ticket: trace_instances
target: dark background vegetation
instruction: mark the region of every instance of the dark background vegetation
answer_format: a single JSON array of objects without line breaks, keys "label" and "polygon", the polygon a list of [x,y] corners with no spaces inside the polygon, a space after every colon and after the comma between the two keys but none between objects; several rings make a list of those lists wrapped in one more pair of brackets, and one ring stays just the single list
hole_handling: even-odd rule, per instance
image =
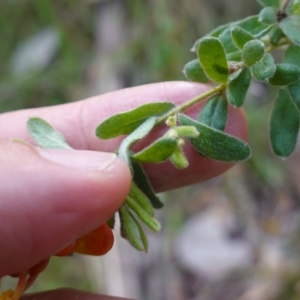
[{"label": "dark background vegetation", "polygon": [[[162,235],[151,237],[150,253],[146,255],[138,253],[119,240],[116,249],[108,257],[92,259],[77,256],[62,259],[56,258],[30,291],[66,286],[123,296],[130,296],[142,299],[183,299],[231,300],[300,299],[299,236],[299,150],[283,163],[270,152],[267,135],[271,96],[275,93],[255,82],[249,90],[246,106],[250,127],[250,144],[253,150],[253,157],[247,162],[237,166],[223,176],[209,182],[162,195],[166,204],[159,217],[164,227]],[[0,113],[24,108],[54,105],[73,101],[124,87],[169,80],[185,80],[181,72],[185,63],[194,58],[189,50],[195,40],[218,25],[258,13],[259,5],[253,0],[246,1],[236,0],[103,0],[64,0],[60,1],[42,0],[1,0],[0,8]],[[189,236],[189,220],[200,220],[197,226],[203,226],[203,215],[208,220],[216,220],[219,225],[208,227],[212,235],[222,227],[228,239],[223,238],[220,243],[213,240],[203,241],[203,246],[220,256],[224,254],[222,246],[245,245],[251,250],[245,265],[241,264],[221,276],[211,277],[201,269],[195,270],[184,262],[179,244],[185,242],[180,236]],[[202,257],[191,241],[190,257],[196,261]],[[43,49],[47,33],[50,37],[49,46]],[[210,270],[218,270],[219,265],[211,263]],[[227,217],[235,221],[227,228]],[[34,61],[39,54],[42,59]],[[9,280],[3,286],[12,284]]]}]

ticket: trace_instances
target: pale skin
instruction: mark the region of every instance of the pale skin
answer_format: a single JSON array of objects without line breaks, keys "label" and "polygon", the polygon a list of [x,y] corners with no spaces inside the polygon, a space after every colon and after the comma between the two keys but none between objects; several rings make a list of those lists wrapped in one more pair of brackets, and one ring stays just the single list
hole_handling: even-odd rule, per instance
[{"label": "pale skin", "polygon": [[[129,169],[126,164],[111,153],[117,149],[121,139],[99,140],[94,134],[96,126],[106,118],[116,113],[128,110],[144,103],[159,101],[168,101],[179,104],[207,90],[209,86],[183,82],[168,82],[148,85],[122,90],[64,105],[12,112],[0,115],[0,183],[0,218],[1,222],[0,233],[0,277],[25,270],[62,249],[75,239],[92,230],[107,220],[123,202],[129,189],[131,177]],[[144,166],[156,191],[163,191],[207,180],[219,175],[232,166],[231,164],[216,162],[199,156],[190,146],[186,145],[185,152],[191,165],[185,170],[177,170],[169,163]],[[12,138],[19,138],[32,143],[26,128],[26,121],[33,116],[38,116],[48,121],[52,126],[63,134],[72,147],[79,150],[41,150],[21,143],[11,142]],[[95,300],[116,300],[121,298],[101,296],[74,290],[58,290],[32,295],[26,295],[22,299],[46,300],[63,299]],[[239,109],[230,108],[226,132],[247,141],[247,124],[244,112]],[[147,140],[152,139],[165,129],[157,129]],[[196,108],[191,108],[188,113],[195,116]]]}]

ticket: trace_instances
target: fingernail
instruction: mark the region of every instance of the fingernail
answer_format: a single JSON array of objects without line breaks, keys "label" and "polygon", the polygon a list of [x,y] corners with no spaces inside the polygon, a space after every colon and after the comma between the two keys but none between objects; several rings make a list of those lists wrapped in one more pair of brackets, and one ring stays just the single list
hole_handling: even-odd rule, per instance
[{"label": "fingernail", "polygon": [[113,153],[99,152],[80,150],[68,150],[46,149],[38,149],[38,151],[42,157],[50,161],[58,164],[63,166],[72,167],[76,169],[91,170],[101,170],[105,169],[109,166],[116,160],[117,156]]}]

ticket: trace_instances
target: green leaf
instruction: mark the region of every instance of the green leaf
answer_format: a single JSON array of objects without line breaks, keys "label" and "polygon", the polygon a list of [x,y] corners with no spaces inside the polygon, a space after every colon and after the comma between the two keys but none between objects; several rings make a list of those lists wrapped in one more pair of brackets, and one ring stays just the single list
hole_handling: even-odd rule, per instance
[{"label": "green leaf", "polygon": [[196,59],[187,63],[184,67],[183,72],[185,76],[188,80],[196,82],[207,83],[209,80],[205,74],[205,73],[198,59]]},{"label": "green leaf", "polygon": [[198,56],[201,64],[207,76],[212,80],[219,83],[226,83],[228,79],[229,74],[227,62],[225,52],[219,40],[215,38],[209,37],[210,38],[203,39],[198,48]]},{"label": "green leaf", "polygon": [[255,16],[251,16],[237,23],[238,27],[239,26],[253,35],[261,35],[261,33],[265,31],[265,30],[270,26],[259,21],[259,16],[257,15],[253,15]]},{"label": "green leaf", "polygon": [[241,49],[243,49],[244,45],[248,42],[254,39],[254,37],[248,32],[239,26],[235,26],[231,28],[231,33],[233,40],[238,48]]},{"label": "green leaf", "polygon": [[282,88],[279,92],[275,101],[271,116],[270,125],[270,135],[271,145],[273,150],[275,154],[281,157],[286,157],[290,155],[293,151],[296,145],[299,127],[299,112],[291,100],[287,88]]},{"label": "green leaf", "polygon": [[133,178],[133,180],[138,187],[148,198],[152,204],[153,207],[158,209],[163,207],[163,205],[160,200],[156,195],[149,181],[145,172],[140,164],[136,162],[132,162]]},{"label": "green leaf", "polygon": [[265,7],[271,6],[277,8],[281,7],[280,6],[280,4],[279,0],[257,0],[257,2],[263,6],[267,6]]},{"label": "green leaf", "polygon": [[232,22],[231,23],[225,24],[218,27],[211,32],[206,35],[202,37],[196,41],[191,49],[192,52],[197,52],[198,47],[201,41],[206,38],[209,37],[214,37],[218,38],[221,33],[231,26]]},{"label": "green leaf", "polygon": [[154,211],[151,203],[147,196],[143,193],[135,183],[134,180],[131,184],[130,190],[128,196],[138,203],[149,215],[153,217],[154,215]]},{"label": "green leaf", "polygon": [[27,122],[27,128],[30,134],[35,141],[41,148],[56,149],[72,149],[72,147],[68,145],[68,144],[62,134],[55,130],[54,130],[52,126],[44,120],[38,117],[31,117]]},{"label": "green leaf", "polygon": [[242,57],[243,61],[246,66],[250,67],[260,60],[263,56],[265,52],[264,48],[264,44],[262,41],[258,40],[254,40],[247,42],[244,46],[244,47],[242,51]]},{"label": "green leaf", "polygon": [[194,147],[199,153],[203,155],[219,161],[232,162],[240,161],[248,159],[251,155],[251,151],[248,145],[243,141],[235,137],[207,126],[192,119],[180,113],[179,118],[180,123],[184,125],[190,125],[195,126],[200,133],[199,138],[190,138],[189,140]]},{"label": "green leaf", "polygon": [[292,100],[299,110],[300,110],[300,80],[298,80],[298,81],[293,84],[292,84],[288,86],[288,90],[290,94],[290,96]]},{"label": "green leaf", "polygon": [[277,9],[273,7],[264,7],[260,12],[259,17],[259,21],[266,24],[275,24],[277,21]]},{"label": "green leaf", "polygon": [[272,55],[268,53],[265,53],[263,57],[255,64],[251,67],[251,71],[252,75],[256,80],[260,81],[264,81],[268,79],[273,76],[276,70],[276,66]]},{"label": "green leaf", "polygon": [[300,68],[300,47],[295,45],[290,45],[292,46],[289,46],[285,53],[285,54],[283,62],[286,63],[292,64]]},{"label": "green leaf", "polygon": [[278,27],[277,26],[273,28],[272,28],[269,33],[269,37],[271,45],[278,45],[279,41],[284,37],[286,37],[282,30]]},{"label": "green leaf", "polygon": [[130,111],[122,113],[117,114],[107,119],[98,125],[96,129],[96,136],[102,139],[108,139],[116,137],[120,135],[125,135],[129,134],[148,119],[149,117],[154,116],[160,115],[167,112],[174,107],[174,104],[169,102],[157,102],[153,103],[149,103],[138,107]]},{"label": "green leaf", "polygon": [[300,29],[300,15],[292,15],[283,19],[279,24],[280,27],[287,37],[296,45],[300,46],[300,33],[299,35]]},{"label": "green leaf", "polygon": [[156,118],[154,117],[150,117],[123,140],[119,148],[118,156],[122,159],[126,161],[129,165],[131,165],[130,161],[130,157],[129,150],[132,144],[145,137],[151,130],[154,127]]},{"label": "green leaf", "polygon": [[291,84],[295,82],[299,79],[300,75],[300,68],[297,67],[291,64],[284,63],[282,64],[277,64],[276,66],[276,70],[273,76],[268,79],[268,82],[272,85],[280,85],[282,86]]},{"label": "green leaf", "polygon": [[159,163],[164,161],[168,159],[172,154],[176,148],[177,146],[177,141],[175,138],[165,137],[161,137],[144,149],[137,153],[132,155],[132,159],[141,162]]},{"label": "green leaf", "polygon": [[158,232],[161,230],[161,226],[159,222],[155,219],[141,206],[129,196],[128,195],[125,202],[128,206],[139,218],[148,228],[156,232]]},{"label": "green leaf", "polygon": [[239,107],[243,105],[246,95],[248,89],[251,81],[251,74],[250,69],[246,68],[242,70],[242,72],[235,79],[229,82],[227,89],[227,97],[230,103],[235,107]]},{"label": "green leaf", "polygon": [[229,53],[226,55],[226,59],[229,61],[241,61],[242,59],[242,52],[240,51],[236,51],[234,52]]},{"label": "green leaf", "polygon": [[300,0],[294,0],[292,8],[292,14],[296,15],[300,15]]},{"label": "green leaf", "polygon": [[228,112],[228,105],[226,97],[224,94],[220,94],[222,95],[218,95],[214,96],[208,100],[200,112],[200,113],[197,120],[202,123],[210,127],[223,131],[225,128],[227,120]]},{"label": "green leaf", "polygon": [[222,45],[227,55],[233,52],[236,52],[238,49],[232,37],[231,32],[231,28],[227,28],[224,32],[222,32],[218,38]]},{"label": "green leaf", "polygon": [[129,210],[126,204],[123,204],[119,210],[119,213],[121,225],[121,236],[127,240],[128,240],[130,244],[138,250],[141,251],[147,252],[148,250],[148,243],[147,238],[141,226],[134,216]]}]

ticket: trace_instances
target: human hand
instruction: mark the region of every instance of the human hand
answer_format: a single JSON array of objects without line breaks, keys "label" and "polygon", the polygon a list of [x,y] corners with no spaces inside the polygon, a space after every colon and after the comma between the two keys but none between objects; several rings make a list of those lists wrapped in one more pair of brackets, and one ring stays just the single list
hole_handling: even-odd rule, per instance
[{"label": "human hand", "polygon": [[[82,101],[59,106],[18,111],[0,115],[0,139],[1,163],[0,176],[1,183],[0,200],[1,205],[0,216],[2,223],[0,231],[0,277],[28,269],[37,263],[53,255],[79,237],[105,222],[117,210],[124,200],[130,187],[130,173],[128,167],[113,154],[105,152],[114,152],[122,139],[118,138],[106,141],[100,140],[94,135],[95,127],[106,118],[118,112],[129,110],[141,104],[156,101],[167,101],[179,103],[203,92],[207,87],[203,85],[179,82],[160,83],[122,90]],[[206,180],[225,172],[232,164],[213,161],[199,156],[188,144],[184,149],[191,166],[183,170],[177,170],[168,162],[157,165],[146,165],[145,168],[156,191],[162,191]],[[79,150],[39,150],[22,144],[9,142],[12,138],[20,138],[26,141],[30,140],[25,124],[31,116],[38,116],[49,122],[54,128],[62,133],[72,147]],[[247,125],[243,111],[230,107],[226,132],[245,140],[247,136]],[[81,299],[111,299],[75,291],[59,290],[34,296],[34,299],[73,299],[75,293]],[[188,111],[192,114],[198,109],[194,107]],[[23,299],[33,299],[31,295]]]}]

